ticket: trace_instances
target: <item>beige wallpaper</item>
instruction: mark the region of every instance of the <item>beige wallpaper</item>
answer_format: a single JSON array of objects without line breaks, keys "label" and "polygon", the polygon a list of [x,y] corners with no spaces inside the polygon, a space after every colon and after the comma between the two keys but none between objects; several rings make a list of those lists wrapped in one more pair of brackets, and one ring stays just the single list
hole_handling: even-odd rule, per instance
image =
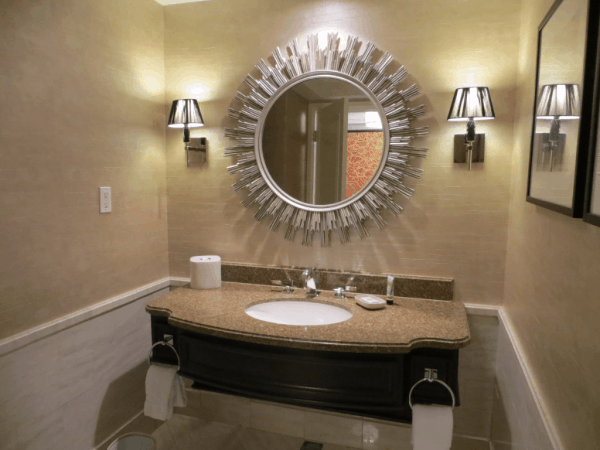
[{"label": "beige wallpaper", "polygon": [[[0,20],[0,184],[0,339],[59,317],[168,275],[164,140],[165,134],[164,96],[164,28],[163,7],[152,0],[48,0],[31,2],[3,2]],[[99,186],[112,186],[113,210],[111,214],[99,215]]]},{"label": "beige wallpaper", "polygon": [[530,366],[556,425],[565,449],[600,449],[600,385],[598,381],[600,346],[597,331],[600,314],[600,258],[600,228],[585,223],[580,219],[574,219],[525,202],[534,87],[537,28],[554,0],[533,0],[524,3],[519,64],[519,80],[515,146],[513,161],[514,168],[507,251],[505,306],[526,353]]},{"label": "beige wallpaper", "polygon": [[[189,96],[198,98],[207,127],[193,130],[192,136],[208,136],[209,162],[186,167],[181,132],[167,131],[167,161],[169,217],[169,259],[171,276],[188,276],[189,256],[215,253],[229,261],[347,269],[408,274],[455,277],[457,298],[471,303],[498,304],[502,301],[508,212],[520,7],[520,0],[499,1],[389,0],[304,1],[260,0],[247,1],[222,0],[169,6],[165,10],[165,68],[167,109],[173,99]],[[409,183],[418,190],[411,200],[398,199],[405,209],[399,218],[386,214],[389,226],[380,232],[370,223],[371,236],[361,242],[357,237],[346,247],[335,242],[333,248],[303,248],[299,242],[287,243],[281,230],[276,234],[269,232],[267,223],[254,222],[255,209],[245,210],[240,204],[246,193],[235,193],[230,186],[235,180],[225,170],[234,161],[221,155],[229,142],[222,137],[224,127],[233,125],[226,116],[237,89],[245,89],[244,77],[261,58],[267,58],[276,46],[284,46],[290,39],[327,29],[373,41],[381,50],[391,52],[411,73],[404,86],[416,82],[422,94],[411,104],[425,103],[428,113],[419,123],[430,127],[431,135],[419,142],[430,149],[430,158],[420,164],[426,173],[421,180]],[[486,133],[486,162],[469,173],[464,165],[453,164],[453,134],[465,132],[465,124],[445,121],[455,88],[470,85],[489,85],[498,119],[479,123],[477,130]]]}]

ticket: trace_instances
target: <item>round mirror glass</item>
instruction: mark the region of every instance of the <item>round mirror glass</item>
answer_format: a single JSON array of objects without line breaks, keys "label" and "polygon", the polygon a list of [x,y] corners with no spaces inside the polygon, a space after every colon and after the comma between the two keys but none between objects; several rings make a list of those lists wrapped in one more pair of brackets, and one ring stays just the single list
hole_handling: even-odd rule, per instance
[{"label": "round mirror glass", "polygon": [[337,203],[355,195],[371,180],[379,165],[383,154],[384,136],[381,118],[375,104],[360,88],[349,82],[339,79],[321,76],[298,83],[287,90],[277,99],[268,112],[264,125],[262,137],[262,150],[266,167],[271,177],[281,190],[295,199],[311,205],[327,205]]}]

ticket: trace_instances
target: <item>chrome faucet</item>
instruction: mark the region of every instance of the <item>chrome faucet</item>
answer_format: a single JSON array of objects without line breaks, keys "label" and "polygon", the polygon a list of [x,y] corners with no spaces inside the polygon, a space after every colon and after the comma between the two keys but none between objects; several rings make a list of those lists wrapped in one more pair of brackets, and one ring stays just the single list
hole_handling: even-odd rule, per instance
[{"label": "chrome faucet", "polygon": [[314,269],[308,268],[303,271],[302,276],[303,284],[303,288],[308,291],[306,295],[308,299],[316,297],[321,293],[317,291],[316,284],[314,277]]},{"label": "chrome faucet", "polygon": [[271,291],[282,292],[290,294],[294,292],[293,285],[293,281],[291,280],[271,280],[272,285],[281,286],[285,289],[281,290],[277,290],[273,289]]},{"label": "chrome faucet", "polygon": [[357,287],[352,284],[354,281],[354,275],[351,275],[348,279],[345,287],[338,287],[333,289],[335,293],[334,297],[341,298],[346,298],[346,293],[352,292],[352,293],[357,291]]},{"label": "chrome faucet", "polygon": [[313,269],[309,268],[308,268],[304,270],[302,274],[302,288],[306,290],[307,288],[307,280],[313,277]]}]

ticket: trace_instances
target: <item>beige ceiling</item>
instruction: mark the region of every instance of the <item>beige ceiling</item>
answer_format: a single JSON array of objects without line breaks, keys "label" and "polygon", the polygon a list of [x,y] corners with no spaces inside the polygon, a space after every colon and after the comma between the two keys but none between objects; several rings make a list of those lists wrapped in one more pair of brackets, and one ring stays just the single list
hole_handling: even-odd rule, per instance
[{"label": "beige ceiling", "polygon": [[187,3],[205,1],[217,1],[215,0],[155,0],[162,5],[169,5]]}]

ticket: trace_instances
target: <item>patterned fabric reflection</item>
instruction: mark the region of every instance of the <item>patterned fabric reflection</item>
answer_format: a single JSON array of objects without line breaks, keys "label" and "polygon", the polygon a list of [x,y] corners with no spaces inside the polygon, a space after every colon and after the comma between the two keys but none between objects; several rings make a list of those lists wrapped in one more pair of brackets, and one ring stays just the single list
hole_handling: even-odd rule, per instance
[{"label": "patterned fabric reflection", "polygon": [[346,189],[346,198],[350,197],[359,191],[370,181],[378,166],[381,158],[383,146],[383,132],[377,131],[375,132],[349,132],[347,144],[347,161],[346,178],[347,182]]}]

